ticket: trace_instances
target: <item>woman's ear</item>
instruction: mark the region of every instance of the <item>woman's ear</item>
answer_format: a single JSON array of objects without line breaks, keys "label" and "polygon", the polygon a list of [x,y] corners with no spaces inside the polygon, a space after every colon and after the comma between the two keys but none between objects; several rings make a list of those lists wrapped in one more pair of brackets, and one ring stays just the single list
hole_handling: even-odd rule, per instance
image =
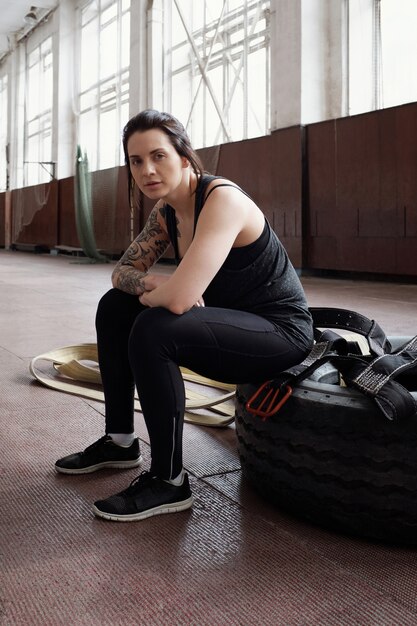
[{"label": "woman's ear", "polygon": [[188,166],[189,168],[190,163],[188,159],[185,157],[181,157],[182,162],[182,166],[185,170]]}]

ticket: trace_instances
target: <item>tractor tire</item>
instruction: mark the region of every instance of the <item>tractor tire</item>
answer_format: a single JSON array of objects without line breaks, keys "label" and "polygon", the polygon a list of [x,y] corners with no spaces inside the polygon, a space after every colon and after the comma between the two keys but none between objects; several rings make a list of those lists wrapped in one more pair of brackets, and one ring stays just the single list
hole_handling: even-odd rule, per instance
[{"label": "tractor tire", "polygon": [[[240,460],[244,476],[260,494],[279,506],[315,524],[340,532],[386,543],[402,545],[417,545],[417,414],[400,421],[389,421],[379,411],[374,402],[354,389],[340,386],[337,372],[332,366],[326,365],[315,372],[314,376],[298,384],[289,399],[279,412],[264,421],[246,410],[246,403],[260,385],[238,385],[236,395],[236,428]],[[417,401],[417,378],[407,377],[406,385]]]}]

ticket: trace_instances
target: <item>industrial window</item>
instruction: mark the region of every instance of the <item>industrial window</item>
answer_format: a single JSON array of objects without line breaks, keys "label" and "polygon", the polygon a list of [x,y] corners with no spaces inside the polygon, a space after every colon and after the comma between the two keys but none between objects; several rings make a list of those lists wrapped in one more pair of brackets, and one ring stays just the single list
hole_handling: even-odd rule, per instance
[{"label": "industrial window", "polygon": [[417,39],[415,35],[415,25],[417,21],[417,3],[412,0],[348,0],[348,38],[349,54],[348,73],[349,115],[376,109],[394,106],[417,100],[417,74],[414,60],[417,56]]},{"label": "industrial window", "polygon": [[408,102],[417,101],[417,76],[415,59],[417,58],[417,40],[416,35],[417,13],[417,5],[415,0],[378,0],[380,4],[380,72],[382,107],[388,107]]},{"label": "industrial window", "polygon": [[196,2],[192,0],[166,0],[164,7],[166,32],[164,38],[166,45],[164,60],[165,85],[164,106],[185,123],[195,148],[267,134],[270,128],[270,21],[269,16],[270,2],[262,0],[209,0]]},{"label": "industrial window", "polygon": [[0,191],[5,191],[8,187],[8,168],[7,145],[8,109],[7,103],[8,99],[8,79],[6,74],[2,77],[0,77]]},{"label": "industrial window", "polygon": [[48,37],[39,45],[27,53],[26,70],[27,86],[25,100],[25,151],[24,186],[48,182],[51,178],[52,123],[53,87],[53,68],[52,37]]},{"label": "industrial window", "polygon": [[130,0],[94,0],[83,7],[81,11],[81,27],[79,89],[79,113],[78,142],[86,153],[92,170],[109,168],[124,163],[121,147],[121,129],[129,116],[129,74],[130,52]]}]

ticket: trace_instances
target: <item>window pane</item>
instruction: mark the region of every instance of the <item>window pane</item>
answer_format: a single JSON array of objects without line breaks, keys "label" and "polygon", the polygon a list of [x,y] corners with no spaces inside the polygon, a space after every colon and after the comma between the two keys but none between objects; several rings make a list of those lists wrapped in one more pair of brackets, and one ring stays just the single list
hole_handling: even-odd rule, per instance
[{"label": "window pane", "polygon": [[118,57],[118,48],[117,44],[118,40],[117,35],[117,22],[112,22],[103,28],[100,34],[100,80],[110,75],[114,75],[116,73]]},{"label": "window pane", "polygon": [[[83,48],[91,57],[94,53],[94,66],[89,72],[85,71],[85,79],[79,95],[80,122],[79,127],[79,143],[87,152],[91,169],[102,169],[118,165],[122,159],[120,144],[121,131],[120,126],[127,122],[129,103],[129,73],[128,69],[130,61],[130,0],[96,0],[101,10],[90,24],[83,29],[83,40],[88,41]],[[95,38],[93,43],[92,33]]]},{"label": "window pane", "polygon": [[349,114],[355,114],[370,110],[372,107],[373,93],[372,40],[372,23],[373,17],[372,6],[372,2],[360,0],[350,0],[349,5]]},{"label": "window pane", "polygon": [[40,92],[39,88],[40,82],[40,64],[38,63],[29,69],[28,76],[28,87],[27,110],[27,116],[29,120],[36,116],[39,111],[39,98]]},{"label": "window pane", "polygon": [[82,113],[88,109],[95,108],[97,105],[98,100],[97,99],[97,89],[95,88],[80,96],[80,109]]},{"label": "window pane", "polygon": [[113,4],[108,8],[102,12],[101,20],[101,24],[103,25],[110,21],[115,19],[117,16],[117,2]]},{"label": "window pane", "polygon": [[50,108],[53,100],[53,73],[51,65],[43,75],[42,88],[40,92],[40,110],[44,111]]},{"label": "window pane", "polygon": [[39,120],[37,117],[36,119],[28,123],[28,135],[29,137],[39,132]]},{"label": "window pane", "polygon": [[266,81],[266,76],[263,70],[267,64],[266,50],[263,48],[249,55],[248,60],[248,136],[262,135],[266,124],[266,107],[262,108],[257,106],[257,102],[260,94],[265,94],[265,100],[268,100],[268,95]]},{"label": "window pane", "polygon": [[0,78],[0,190],[5,190],[7,187],[7,163],[6,154],[7,136],[8,114],[8,106],[7,102],[8,88],[7,89],[8,82],[7,75]]},{"label": "window pane", "polygon": [[82,9],[81,20],[81,25],[83,26],[89,22],[92,19],[98,15],[98,4],[97,0],[92,0],[87,6]]},{"label": "window pane", "polygon": [[190,105],[190,84],[188,72],[183,72],[172,77],[172,110],[185,124]]},{"label": "window pane", "polygon": [[39,62],[40,54],[40,52],[39,48],[37,48],[31,52],[28,57],[28,65],[29,67]]},{"label": "window pane", "polygon": [[81,91],[84,91],[97,82],[98,78],[98,19],[95,19],[82,29],[81,38],[81,73],[80,77]]},{"label": "window pane", "polygon": [[[209,145],[228,138],[222,126],[219,131],[220,119],[212,93],[221,109],[226,128],[231,128],[230,139],[236,140],[249,136],[264,134],[269,131],[269,74],[269,2],[260,0],[227,0],[222,21],[218,24],[223,5],[223,0],[192,2],[180,0],[180,6],[193,39],[193,46],[188,39],[175,6],[166,0],[166,9],[172,8],[171,48],[166,51],[169,56],[166,65],[170,70],[170,88],[165,89],[166,108],[186,122],[193,106],[189,128],[195,146]],[[193,107],[197,87],[203,75],[203,83]],[[249,37],[258,7],[260,11],[252,33]],[[243,90],[242,81],[248,76],[248,85]],[[240,77],[235,87],[235,77],[238,67]],[[211,83],[211,91],[208,85],[207,76]],[[205,68],[204,73],[200,68],[201,63]],[[195,47],[199,51],[196,59]]]},{"label": "window pane", "polygon": [[[51,161],[52,147],[52,130],[53,78],[53,57],[51,49],[52,40],[50,36],[38,45],[36,49],[28,53],[27,74],[26,120],[25,131],[25,150],[24,161],[28,161],[25,168],[25,183],[32,185],[49,181],[50,177],[49,170],[42,167],[41,162]],[[29,65],[29,58],[33,64]]]},{"label": "window pane", "polygon": [[129,66],[130,62],[130,14],[129,12],[122,16],[121,50],[121,67],[124,68]]},{"label": "window pane", "polygon": [[104,113],[100,117],[100,135],[99,139],[100,151],[99,160],[101,169],[112,167],[115,165],[115,160],[116,144],[115,139],[117,135],[116,130],[116,113],[115,108]]},{"label": "window pane", "polygon": [[415,0],[401,0],[401,2],[390,0],[381,0],[381,39],[383,106],[387,107],[417,100],[417,78],[416,65],[414,61],[417,57],[417,40],[416,35],[417,13],[417,5]]},{"label": "window pane", "polygon": [[90,170],[97,170],[97,118],[96,111],[88,111],[80,116],[79,143],[83,152],[86,152],[88,157]]}]

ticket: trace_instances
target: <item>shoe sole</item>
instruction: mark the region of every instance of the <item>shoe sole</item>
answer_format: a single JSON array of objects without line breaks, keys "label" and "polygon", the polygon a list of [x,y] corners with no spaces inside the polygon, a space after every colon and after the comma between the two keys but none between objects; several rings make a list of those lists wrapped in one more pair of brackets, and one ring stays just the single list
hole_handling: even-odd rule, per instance
[{"label": "shoe sole", "polygon": [[74,475],[79,474],[85,474],[92,473],[99,470],[111,468],[116,469],[129,469],[137,467],[143,462],[142,456],[141,456],[134,460],[114,462],[114,461],[105,462],[94,465],[84,468],[79,469],[65,468],[54,465],[57,472],[65,474],[70,474]]},{"label": "shoe sole", "polygon": [[129,522],[139,521],[158,515],[179,512],[190,508],[193,503],[193,496],[191,496],[186,500],[166,505],[161,505],[158,507],[135,514],[125,515],[120,515],[107,513],[100,510],[94,505],[93,505],[92,509],[95,515],[110,521]]}]

